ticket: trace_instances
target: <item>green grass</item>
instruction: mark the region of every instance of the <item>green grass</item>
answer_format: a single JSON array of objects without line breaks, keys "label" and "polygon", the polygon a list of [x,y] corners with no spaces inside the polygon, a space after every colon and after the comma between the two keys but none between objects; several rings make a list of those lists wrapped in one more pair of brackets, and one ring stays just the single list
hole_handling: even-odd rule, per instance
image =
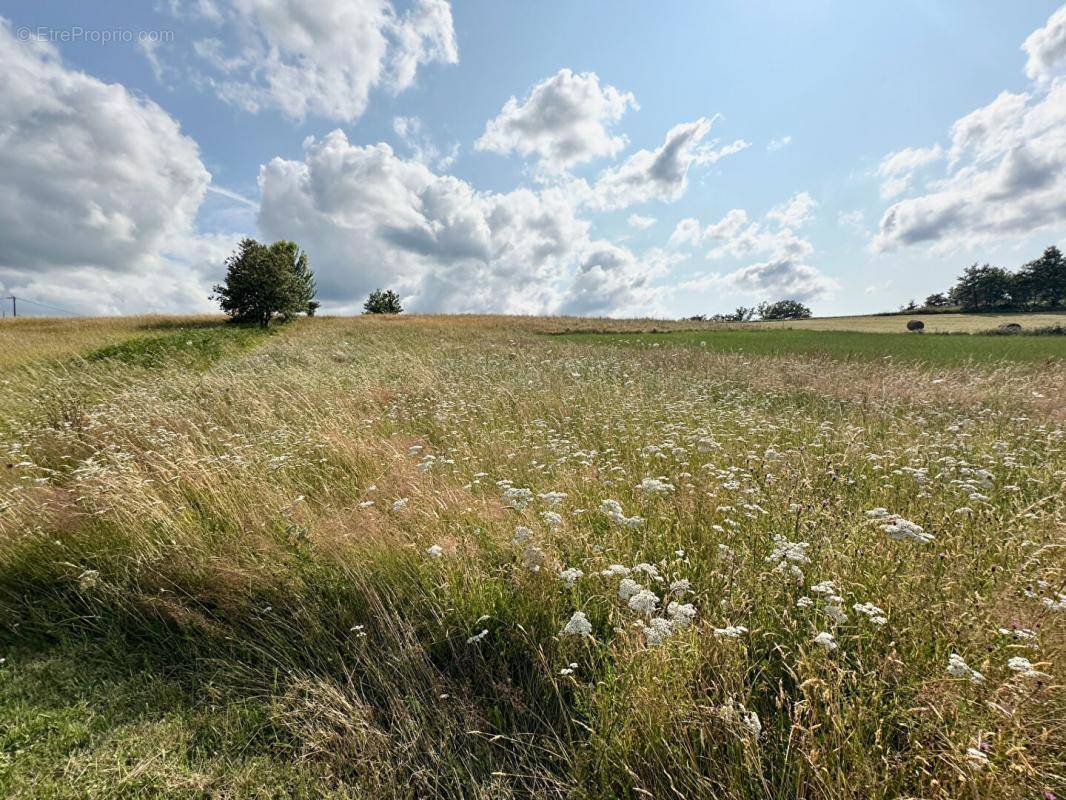
[{"label": "green grass", "polygon": [[844,360],[869,360],[887,358],[938,365],[958,365],[974,362],[995,362],[999,361],[1038,362],[1066,358],[1066,336],[989,336],[973,334],[915,334],[867,333],[843,331],[753,328],[749,330],[685,331],[651,334],[611,333],[583,333],[565,334],[560,337],[574,342],[642,347],[698,347],[710,352],[779,356],[825,357]]},{"label": "green grass", "polygon": [[135,337],[121,342],[92,350],[84,357],[90,361],[112,360],[133,366],[158,368],[168,364],[180,364],[190,368],[203,369],[219,360],[227,353],[253,346],[278,329],[222,323],[214,323],[179,329],[173,333]]}]

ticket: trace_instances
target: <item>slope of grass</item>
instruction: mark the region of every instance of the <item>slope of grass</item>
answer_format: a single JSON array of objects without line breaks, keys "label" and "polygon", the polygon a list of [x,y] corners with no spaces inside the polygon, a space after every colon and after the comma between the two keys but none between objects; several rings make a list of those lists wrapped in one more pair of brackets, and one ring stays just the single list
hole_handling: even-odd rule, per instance
[{"label": "slope of grass", "polygon": [[753,326],[772,328],[792,328],[802,330],[847,331],[878,333],[907,333],[906,323],[911,320],[921,320],[927,333],[977,333],[996,328],[1005,324],[1018,324],[1028,329],[1060,325],[1066,325],[1066,312],[1013,312],[1008,313],[958,313],[821,317],[804,320],[789,320],[747,323]]},{"label": "slope of grass", "polygon": [[1002,336],[911,334],[903,336],[885,333],[871,333],[833,330],[770,329],[750,328],[713,331],[679,331],[656,334],[607,334],[581,333],[564,335],[576,342],[591,344],[609,344],[636,347],[698,347],[714,352],[749,353],[755,355],[820,357],[848,360],[895,359],[924,362],[933,365],[958,365],[967,363],[1004,361],[1037,362],[1066,358],[1066,336]]},{"label": "slope of grass", "polygon": [[[7,467],[0,471],[0,644],[9,661],[0,669],[0,789],[10,797],[641,798],[1029,798],[1063,790],[1066,756],[1064,518],[1066,368],[1059,362],[926,364],[713,351],[710,347],[603,347],[541,334],[543,320],[425,319],[314,319],[191,370],[178,353],[146,367],[116,358],[81,361],[65,387],[80,412],[69,420],[47,419],[31,404],[3,436]],[[624,576],[654,595],[630,595]]]}]

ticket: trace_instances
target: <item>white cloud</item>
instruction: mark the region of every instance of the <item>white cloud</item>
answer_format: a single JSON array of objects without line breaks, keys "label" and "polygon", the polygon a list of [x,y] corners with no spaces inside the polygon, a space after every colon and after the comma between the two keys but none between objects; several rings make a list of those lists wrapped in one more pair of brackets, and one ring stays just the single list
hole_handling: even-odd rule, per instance
[{"label": "white cloud", "polygon": [[657,223],[657,219],[650,216],[645,216],[634,213],[629,215],[626,223],[630,226],[642,230],[646,230],[653,226]]},{"label": "white cloud", "polygon": [[538,168],[545,174],[558,175],[592,159],[617,155],[626,145],[626,137],[612,134],[611,129],[629,108],[638,108],[635,96],[605,84],[601,86],[598,76],[591,72],[575,74],[570,69],[561,69],[557,74],[538,83],[521,103],[513,96],[506,102],[498,116],[488,122],[483,134],[475,143],[475,149],[507,154],[512,152],[538,158]]},{"label": "white cloud", "polygon": [[447,153],[442,153],[425,130],[422,120],[415,116],[408,117],[398,116],[393,119],[393,130],[401,141],[409,148],[414,159],[435,169],[448,170],[458,157],[460,146],[458,142],[454,142]]},{"label": "white cloud", "polygon": [[797,228],[804,226],[813,219],[813,213],[818,204],[808,192],[804,191],[796,194],[786,202],[772,208],[766,215],[766,219],[773,221],[782,227]]},{"label": "white cloud", "polygon": [[881,185],[880,193],[883,199],[888,199],[903,193],[909,188],[915,173],[925,166],[943,158],[945,154],[939,145],[924,148],[906,148],[884,156],[875,173],[884,179]]},{"label": "white cloud", "polygon": [[848,212],[838,212],[838,224],[860,230],[863,226],[865,217],[863,210],[856,210]]},{"label": "white cloud", "polygon": [[51,294],[37,298],[60,306],[61,285],[80,282],[88,286],[112,280],[107,275],[125,276],[113,280],[114,286],[150,272],[168,281],[181,285],[188,277],[176,274],[188,266],[167,259],[165,254],[190,238],[193,222],[211,177],[200,160],[197,145],[161,107],[134,95],[118,84],[108,84],[64,66],[56,51],[43,41],[16,42],[6,21],[0,22],[0,108],[4,108],[0,168],[6,189],[0,196],[0,278],[7,289],[49,286]]},{"label": "white cloud", "polygon": [[541,313],[555,309],[573,268],[588,246],[588,222],[577,217],[572,203],[560,187],[536,192],[524,188],[503,194],[478,191],[463,180],[436,173],[418,161],[400,159],[387,144],[353,146],[338,129],[319,141],[309,141],[302,162],[276,158],[261,168],[259,181],[262,197],[259,227],[267,238],[294,238],[309,250],[322,298],[337,308],[355,308],[369,290],[389,285],[410,299],[409,307],[425,311]]},{"label": "white cloud", "polygon": [[646,311],[660,292],[651,285],[652,279],[665,272],[665,261],[653,259],[640,263],[629,250],[604,241],[588,242],[587,253],[582,260],[559,308],[559,313],[586,316],[606,316],[641,313]]},{"label": "white cloud", "polygon": [[1052,70],[1062,65],[1066,36],[1066,7],[1058,9],[1046,25],[1028,38],[1022,48],[1029,54],[1028,75],[1042,79],[1024,93],[1003,92],[992,102],[959,119],[951,129],[951,146],[944,176],[926,181],[919,194],[899,201],[884,212],[872,246],[881,251],[925,243],[940,251],[1011,237],[1020,237],[1066,223],[1066,79],[1051,77]]},{"label": "white cloud", "polygon": [[766,148],[768,152],[775,152],[784,148],[791,144],[793,138],[789,135],[788,135],[772,140],[767,144]]},{"label": "white cloud", "polygon": [[1066,81],[1053,82],[1046,93],[1031,95],[1001,95],[995,102],[965,117],[954,125],[952,151],[955,155],[946,177],[927,183],[924,194],[902,200],[885,210],[873,246],[882,251],[926,242],[942,250],[1012,236],[1022,236],[1066,222]]},{"label": "white cloud", "polygon": [[1033,32],[1023,43],[1022,48],[1027,54],[1026,73],[1032,79],[1048,79],[1066,66],[1066,4],[1052,14],[1045,26]]},{"label": "white cloud", "polygon": [[668,132],[662,146],[653,151],[642,149],[617,166],[606,169],[599,175],[592,188],[592,204],[603,209],[621,208],[655,199],[669,201],[678,199],[687,187],[688,171],[693,164],[712,163],[725,155],[743,149],[746,143],[736,142],[719,150],[700,149],[700,143],[712,127],[713,119],[701,118],[691,122],[677,125]]},{"label": "white cloud", "polygon": [[726,275],[722,279],[722,284],[737,291],[753,293],[761,297],[774,300],[791,299],[808,302],[824,298],[839,288],[839,284],[815,268],[786,258],[753,264]]},{"label": "white cloud", "polygon": [[221,99],[252,113],[274,107],[293,119],[302,119],[311,113],[335,120],[352,121],[364,114],[371,92],[380,87],[397,94],[412,85],[420,65],[431,63],[457,63],[458,56],[450,5],[444,0],[419,0],[402,15],[386,0],[317,0],[312,13],[304,0],[229,0],[217,17],[225,22],[239,46],[230,54],[218,38],[195,41],[193,50],[218,74],[207,79]]}]

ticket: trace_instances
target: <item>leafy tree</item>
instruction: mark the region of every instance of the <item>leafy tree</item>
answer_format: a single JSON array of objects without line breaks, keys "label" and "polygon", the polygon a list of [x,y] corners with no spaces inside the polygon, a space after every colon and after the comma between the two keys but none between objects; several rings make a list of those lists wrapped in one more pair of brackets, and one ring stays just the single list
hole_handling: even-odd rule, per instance
[{"label": "leafy tree", "polygon": [[312,313],[318,304],[313,300],[316,289],[313,274],[309,268],[306,253],[301,252],[295,242],[280,241],[268,246],[246,237],[226,262],[227,271],[224,283],[214,287],[214,297],[233,322],[255,322],[265,328],[275,315],[287,320],[300,313]]},{"label": "leafy tree", "polygon": [[987,265],[979,266],[975,264],[964,271],[951,291],[951,300],[966,310],[987,310],[1010,305],[1012,301],[1013,276],[1004,269]]},{"label": "leafy tree", "polygon": [[1016,298],[1022,302],[1043,304],[1056,307],[1066,302],[1066,259],[1057,247],[1047,247],[1041,257],[1025,265],[1014,277]]},{"label": "leafy tree", "polygon": [[364,313],[371,314],[398,314],[403,311],[398,294],[391,290],[384,290],[378,289],[371,293],[364,304]]},{"label": "leafy tree", "polygon": [[757,310],[761,320],[802,319],[806,319],[812,316],[810,309],[796,300],[783,300],[772,303],[761,303]]},{"label": "leafy tree", "polygon": [[901,307],[901,311],[908,312],[917,310],[919,307],[917,303],[913,298],[909,302]]},{"label": "leafy tree", "polygon": [[950,305],[950,299],[943,293],[937,292],[926,297],[923,303],[923,307],[930,308],[938,308]]}]

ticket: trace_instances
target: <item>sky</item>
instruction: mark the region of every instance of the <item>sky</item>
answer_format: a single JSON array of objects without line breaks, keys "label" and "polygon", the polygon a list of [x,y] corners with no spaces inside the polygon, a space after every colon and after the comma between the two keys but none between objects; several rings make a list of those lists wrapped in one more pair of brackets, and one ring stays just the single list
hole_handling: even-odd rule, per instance
[{"label": "sky", "polygon": [[240,238],[293,239],[307,252],[325,313],[357,313],[370,290],[390,287],[416,312],[685,317],[787,298],[804,301],[818,315],[879,312],[948,288],[964,267],[980,261],[1016,269],[1053,244],[1066,247],[1066,8],[1057,2],[807,1],[798,3],[465,0],[149,0],[139,3],[0,0],[0,294],[20,297],[20,313],[109,314],[210,311],[210,292]]}]

